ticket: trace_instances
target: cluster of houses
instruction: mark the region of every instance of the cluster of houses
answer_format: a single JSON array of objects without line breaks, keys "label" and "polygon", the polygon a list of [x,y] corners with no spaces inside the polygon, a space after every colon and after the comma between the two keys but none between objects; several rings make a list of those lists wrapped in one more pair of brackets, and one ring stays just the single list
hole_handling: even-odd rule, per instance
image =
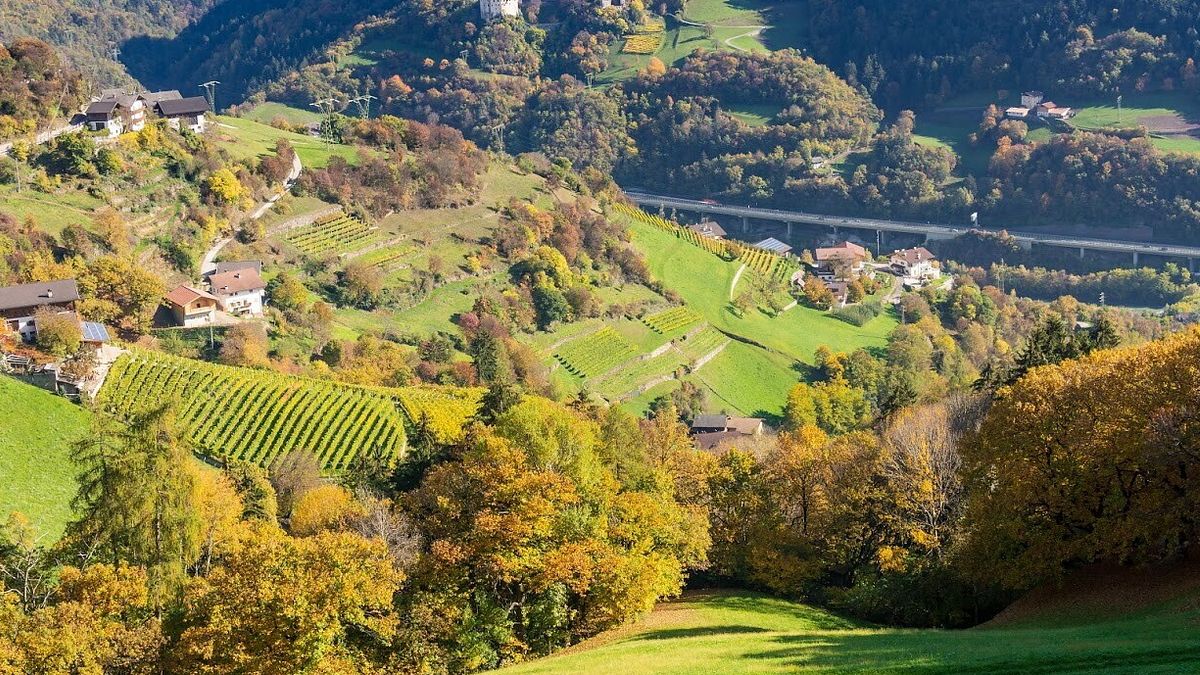
[{"label": "cluster of houses", "polygon": [[[215,270],[206,276],[203,289],[181,284],[165,295],[164,305],[173,324],[184,327],[200,327],[225,323],[219,313],[238,318],[263,316],[266,285],[261,276],[262,263],[258,261],[217,263]],[[102,324],[82,320],[76,309],[81,296],[75,279],[54,280],[0,288],[0,327],[27,343],[36,343],[38,330],[36,317],[39,309],[48,309],[57,313],[69,315],[79,323],[85,344],[102,344],[110,341],[108,329]]]},{"label": "cluster of houses", "polygon": [[[865,247],[849,241],[843,241],[815,249],[809,270],[799,269],[792,277],[792,284],[801,285],[808,274],[816,275],[841,303],[845,302],[850,284],[855,280],[865,277],[874,277],[877,271],[885,271],[899,277],[906,288],[918,288],[941,277],[941,271],[935,256],[923,246],[896,250],[890,254],[887,264],[876,263],[874,257]],[[719,239],[726,237],[726,231],[716,221],[706,220],[687,227],[701,236]],[[753,244],[754,247],[780,255],[789,255],[794,248],[776,238],[768,238]]]},{"label": "cluster of houses", "polygon": [[174,323],[178,326],[190,328],[224,324],[222,313],[232,317],[257,317],[263,314],[266,285],[261,275],[262,265],[261,261],[218,262],[215,270],[206,276],[203,289],[188,285],[180,285],[170,291],[165,298],[167,308]]},{"label": "cluster of houses", "polygon": [[1009,119],[1028,121],[1032,119],[1045,119],[1065,121],[1074,116],[1075,112],[1072,108],[1059,105],[1052,101],[1046,100],[1043,92],[1037,91],[1030,91],[1022,93],[1020,106],[1011,106],[1005,110],[1005,116]]},{"label": "cluster of houses", "polygon": [[207,100],[204,96],[183,97],[178,90],[128,92],[115,89],[103,90],[100,97],[92,101],[84,111],[85,119],[84,124],[93,132],[107,131],[109,136],[116,136],[126,132],[136,132],[142,130],[150,116],[166,120],[169,126],[178,130],[186,129],[201,134],[207,126],[206,114],[211,111]]}]

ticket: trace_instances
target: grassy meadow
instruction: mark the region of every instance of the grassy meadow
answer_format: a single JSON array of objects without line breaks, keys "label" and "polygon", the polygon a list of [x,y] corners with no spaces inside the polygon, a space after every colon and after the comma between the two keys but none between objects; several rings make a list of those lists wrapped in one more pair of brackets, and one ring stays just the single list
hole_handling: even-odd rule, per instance
[{"label": "grassy meadow", "polygon": [[643,623],[608,632],[556,655],[501,671],[515,675],[586,675],[605,673],[652,673],[664,675],[718,675],[740,673],[1085,673],[1185,673],[1200,670],[1200,605],[1195,597],[1166,601],[1123,616],[1047,622],[1036,621],[956,631],[880,628],[840,617],[821,609],[746,592],[694,592],[677,601],[660,604]]},{"label": "grassy meadow", "polygon": [[351,162],[356,161],[357,151],[353,146],[329,143],[311,136],[278,129],[252,119],[218,116],[209,134],[236,159],[258,157],[271,154],[278,139],[283,138],[291,143],[305,166],[319,168],[325,166],[331,157],[340,156]]},{"label": "grassy meadow", "polygon": [[6,376],[0,376],[0,452],[0,523],[13,511],[19,511],[28,517],[40,535],[52,541],[61,535],[71,515],[69,503],[76,490],[75,468],[70,459],[70,444],[88,430],[90,415],[85,409],[47,391]]}]

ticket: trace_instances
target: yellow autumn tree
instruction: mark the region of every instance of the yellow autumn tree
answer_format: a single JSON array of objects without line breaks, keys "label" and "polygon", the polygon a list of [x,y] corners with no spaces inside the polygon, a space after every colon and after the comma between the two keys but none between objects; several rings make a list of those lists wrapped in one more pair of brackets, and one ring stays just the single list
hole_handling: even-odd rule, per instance
[{"label": "yellow autumn tree", "polygon": [[1142,346],[1096,352],[1080,360],[1034,368],[1014,384],[1001,389],[978,434],[964,446],[963,458],[970,499],[967,509],[969,551],[965,558],[979,578],[993,579],[1013,588],[1024,588],[1061,575],[1067,567],[1098,561],[1145,562],[1177,557],[1198,534],[1195,514],[1200,511],[1200,412],[1196,392],[1200,390],[1200,327]]}]

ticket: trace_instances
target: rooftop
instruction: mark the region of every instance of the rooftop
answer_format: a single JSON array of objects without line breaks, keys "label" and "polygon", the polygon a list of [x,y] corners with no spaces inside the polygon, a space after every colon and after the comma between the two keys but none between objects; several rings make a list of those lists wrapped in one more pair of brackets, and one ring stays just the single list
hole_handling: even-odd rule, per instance
[{"label": "rooftop", "polygon": [[56,281],[40,282],[0,288],[0,310],[4,310],[72,302],[80,299],[78,288],[74,279]]},{"label": "rooftop", "polygon": [[202,96],[195,96],[186,98],[161,100],[157,102],[157,107],[159,111],[163,116],[170,117],[201,114],[209,111],[208,101]]},{"label": "rooftop", "polygon": [[182,307],[186,306],[198,299],[205,298],[216,301],[216,297],[202,290],[196,289],[186,285],[180,285],[165,295],[166,300],[172,304]]},{"label": "rooftop", "polygon": [[817,248],[814,253],[814,257],[818,261],[841,259],[866,259],[871,257],[864,247],[858,245],[847,241],[844,241],[829,247],[825,247]]},{"label": "rooftop", "polygon": [[688,228],[700,234],[708,236],[714,236],[721,237],[727,234],[721,225],[714,221],[710,220],[706,220],[700,223],[688,226]]},{"label": "rooftop", "polygon": [[924,247],[915,247],[896,251],[890,256],[894,260],[901,259],[906,263],[911,265],[924,260],[926,261],[935,259],[934,255]]},{"label": "rooftop", "polygon": [[261,273],[263,265],[261,261],[229,261],[225,262],[216,262],[215,269],[210,276],[220,275],[229,272],[251,270],[257,273]]},{"label": "rooftop", "polygon": [[229,271],[213,275],[208,279],[213,293],[219,296],[228,296],[239,292],[266,289],[266,285],[257,270],[251,269]]}]

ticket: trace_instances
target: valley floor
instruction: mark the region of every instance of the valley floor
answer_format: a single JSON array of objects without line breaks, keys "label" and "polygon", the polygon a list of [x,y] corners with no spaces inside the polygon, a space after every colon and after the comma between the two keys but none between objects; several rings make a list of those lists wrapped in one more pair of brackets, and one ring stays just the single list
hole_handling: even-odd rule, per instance
[{"label": "valley floor", "polygon": [[712,591],[689,594],[679,601],[661,604],[643,623],[612,631],[553,656],[504,671],[516,674],[662,673],[683,674],[824,672],[975,673],[1179,673],[1200,671],[1200,597],[1194,592],[1111,618],[1041,621],[1031,618],[1001,626],[952,631],[875,628],[808,606],[741,591]]}]

